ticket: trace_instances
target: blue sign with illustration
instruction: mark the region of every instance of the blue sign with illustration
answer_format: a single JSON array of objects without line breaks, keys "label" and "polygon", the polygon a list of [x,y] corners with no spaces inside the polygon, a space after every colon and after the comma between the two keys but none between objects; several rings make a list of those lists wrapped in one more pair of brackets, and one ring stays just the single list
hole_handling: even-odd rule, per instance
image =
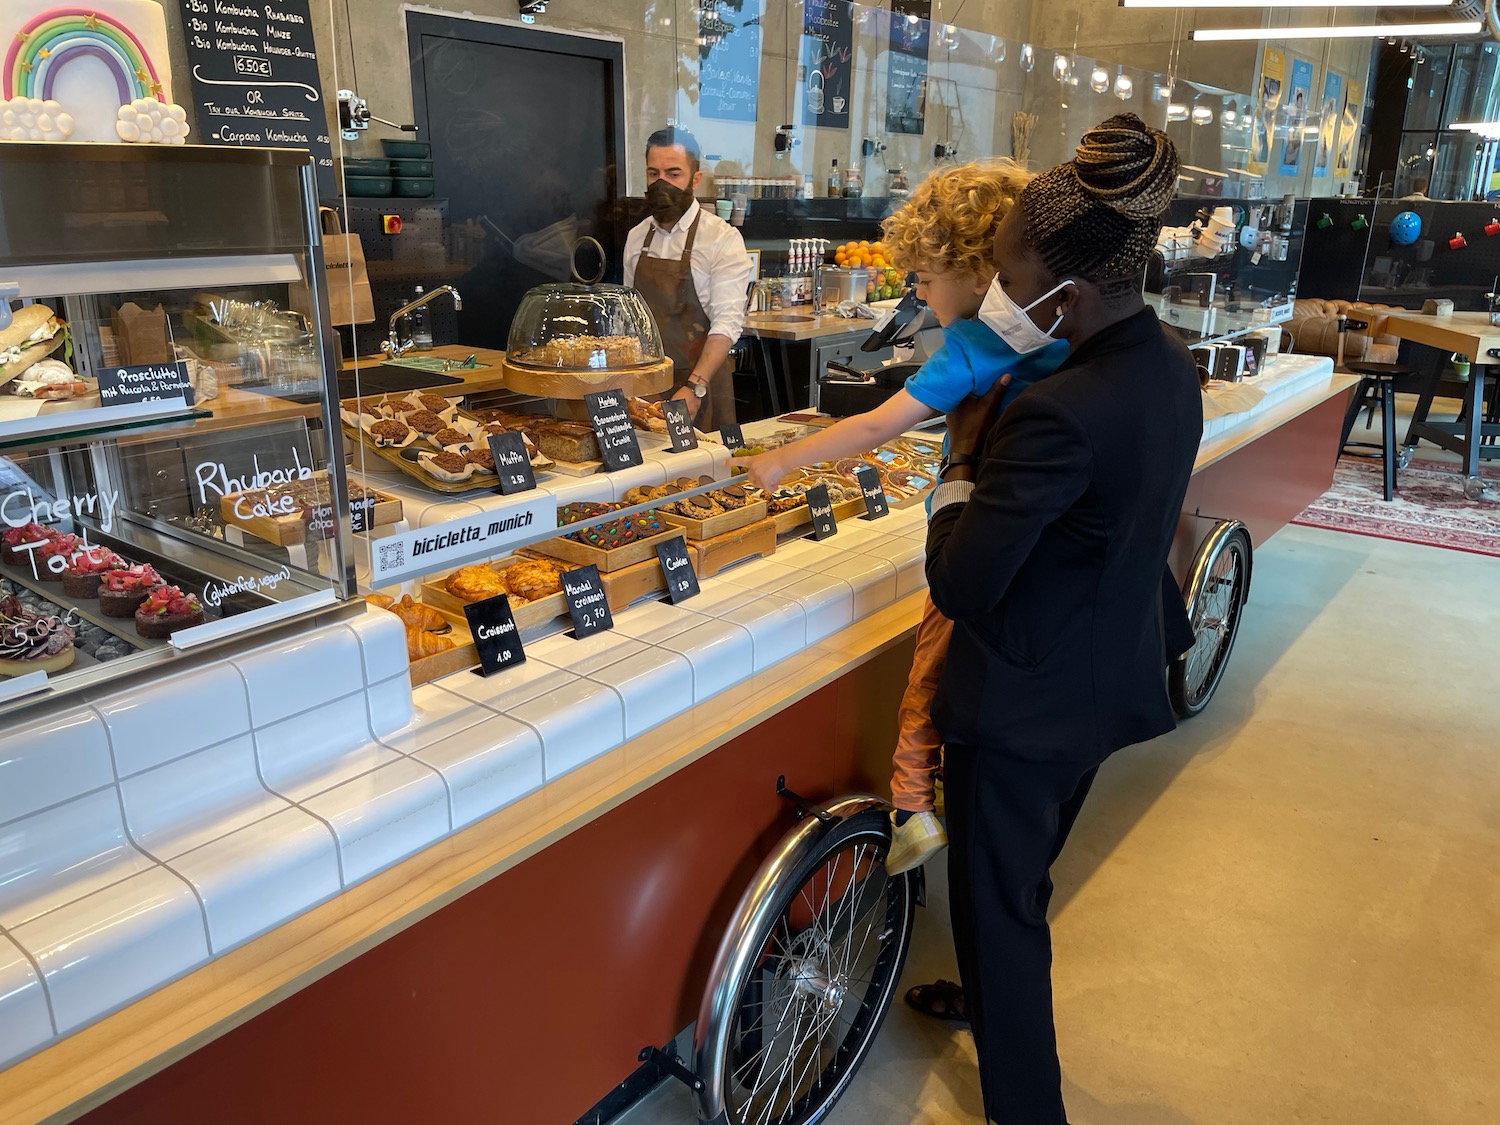
[{"label": "blue sign with illustration", "polygon": [[1312,62],[1300,59],[1293,59],[1290,89],[1286,102],[1288,118],[1288,130],[1282,149],[1279,171],[1283,175],[1298,175],[1305,138],[1305,133],[1310,109],[1313,69]]},{"label": "blue sign with illustration", "polygon": [[920,135],[924,130],[930,33],[931,0],[893,0],[889,37],[886,113],[886,128],[889,132]]},{"label": "blue sign with illustration", "polygon": [[699,63],[699,113],[702,118],[753,123],[757,118],[759,77],[761,60],[763,0],[700,0],[698,25]]}]

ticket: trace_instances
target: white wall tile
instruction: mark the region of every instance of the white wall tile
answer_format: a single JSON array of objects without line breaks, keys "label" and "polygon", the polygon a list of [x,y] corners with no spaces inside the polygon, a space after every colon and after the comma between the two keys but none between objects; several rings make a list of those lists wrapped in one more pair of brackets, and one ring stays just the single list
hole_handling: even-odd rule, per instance
[{"label": "white wall tile", "polygon": [[11,936],[40,966],[59,1032],[64,1035],[196,966],[208,958],[203,915],[187,883],[159,866],[11,929]]},{"label": "white wall tile", "polygon": [[619,745],[624,739],[623,706],[618,695],[610,687],[584,680],[579,681],[511,709],[508,716],[531,725],[541,736],[546,777],[550,781]]},{"label": "white wall tile", "polygon": [[43,1045],[54,1035],[49,1008],[42,984],[33,967],[17,946],[5,934],[0,934],[0,1068]]},{"label": "white wall tile", "polygon": [[446,788],[437,772],[415,759],[398,756],[395,762],[350,780],[303,802],[303,807],[330,824],[337,840],[343,883],[347,887],[444,837],[450,830],[450,809]]},{"label": "white wall tile", "polygon": [[801,605],[795,601],[770,594],[752,595],[752,600],[720,615],[722,620],[740,625],[750,632],[753,644],[754,671],[762,671],[802,650],[806,644],[806,618]]},{"label": "white wall tile", "polygon": [[552,665],[585,675],[595,668],[601,668],[647,648],[645,643],[620,633],[616,629],[577,639],[569,633],[560,633],[527,646],[528,656],[534,656]]},{"label": "white wall tile", "polygon": [[373,736],[379,736],[396,732],[409,724],[414,717],[412,689],[409,673],[404,669],[395,676],[383,682],[371,684],[366,693],[369,727]]},{"label": "white wall tile", "polygon": [[106,785],[114,780],[104,725],[92,711],[82,706],[20,724],[10,725],[0,735],[0,824]]},{"label": "white wall tile", "polygon": [[634,605],[614,616],[616,632],[655,645],[708,619],[689,608],[658,601],[650,601]]},{"label": "white wall tile", "polygon": [[365,695],[361,692],[255,731],[256,746],[262,779],[271,790],[296,802],[400,757],[374,741],[369,732]]},{"label": "white wall tile", "polygon": [[380,736],[379,741],[384,745],[402,754],[411,754],[461,731],[481,723],[491,716],[491,712],[467,699],[434,684],[423,684],[412,691],[413,715],[410,722],[396,731]]},{"label": "white wall tile", "polygon": [[439,771],[447,785],[455,830],[477,821],[540,787],[545,779],[541,741],[535,730],[523,723],[494,714],[481,725],[452,734],[417,751],[413,757]]},{"label": "white wall tile", "polygon": [[380,683],[409,670],[404,624],[393,613],[372,609],[344,624],[355,633],[362,652],[365,683]]},{"label": "white wall tile", "polygon": [[694,700],[700,703],[723,690],[750,677],[753,672],[753,646],[749,632],[741,626],[717,620],[707,620],[659,643],[661,647],[684,654],[692,665],[694,674]]},{"label": "white wall tile", "polygon": [[324,704],[328,700],[360,691],[364,686],[360,646],[353,631],[340,625],[299,636],[233,659],[247,683],[253,724],[260,727]]},{"label": "white wall tile", "polygon": [[613,687],[623,701],[625,738],[631,738],[687,710],[692,706],[693,692],[692,666],[683,655],[660,648],[652,647],[590,673],[588,678]]},{"label": "white wall tile", "polygon": [[234,667],[224,661],[158,680],[152,680],[93,701],[108,730],[116,768],[123,778],[249,731],[250,723],[244,682]]},{"label": "white wall tile", "polygon": [[436,680],[442,688],[498,711],[507,711],[515,706],[573,682],[578,678],[575,673],[555,667],[541,659],[528,657],[526,661],[484,678],[467,670]]},{"label": "white wall tile", "polygon": [[857,557],[852,556],[842,563],[827,567],[820,572],[827,576],[844,579],[854,589],[854,618],[860,619],[893,602],[896,596],[896,575],[894,566],[885,560],[866,555]]},{"label": "white wall tile", "polygon": [[329,827],[301,808],[286,807],[270,816],[242,827],[172,859],[170,867],[193,885],[201,901],[208,928],[211,949],[215,955],[294,916],[341,890],[337,850]]},{"label": "white wall tile", "polygon": [[825,575],[808,573],[791,583],[778,588],[776,596],[795,600],[803,609],[806,618],[807,644],[816,643],[852,623],[854,616],[854,591],[848,582]]}]

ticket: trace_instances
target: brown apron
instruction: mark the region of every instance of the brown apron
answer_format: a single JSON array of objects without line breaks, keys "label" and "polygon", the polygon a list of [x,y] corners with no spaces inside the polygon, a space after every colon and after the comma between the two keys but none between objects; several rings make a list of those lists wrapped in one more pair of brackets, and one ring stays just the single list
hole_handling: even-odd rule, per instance
[{"label": "brown apron", "polygon": [[[657,321],[666,354],[673,362],[674,391],[686,386],[706,343],[711,319],[700,301],[691,271],[691,256],[701,212],[690,227],[681,259],[650,257],[649,252],[658,225],[652,220],[635,268],[634,286],[642,295]],[[727,360],[709,379],[707,396],[700,401],[694,425],[701,430],[710,431],[736,421],[731,360]]]}]

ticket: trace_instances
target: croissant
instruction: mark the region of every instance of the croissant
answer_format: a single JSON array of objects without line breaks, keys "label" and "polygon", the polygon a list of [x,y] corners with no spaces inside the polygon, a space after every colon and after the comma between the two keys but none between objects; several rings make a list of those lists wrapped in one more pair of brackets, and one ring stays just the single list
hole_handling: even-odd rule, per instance
[{"label": "croissant", "polygon": [[449,651],[454,647],[454,643],[450,638],[437,635],[422,629],[407,625],[406,630],[406,639],[409,660],[413,661]]},{"label": "croissant", "polygon": [[378,609],[390,609],[396,600],[388,595],[373,593],[366,596],[366,602]]},{"label": "croissant", "polygon": [[390,606],[390,611],[396,614],[407,626],[430,632],[441,633],[449,631],[452,625],[435,608],[414,601],[409,594],[403,596],[401,601]]}]

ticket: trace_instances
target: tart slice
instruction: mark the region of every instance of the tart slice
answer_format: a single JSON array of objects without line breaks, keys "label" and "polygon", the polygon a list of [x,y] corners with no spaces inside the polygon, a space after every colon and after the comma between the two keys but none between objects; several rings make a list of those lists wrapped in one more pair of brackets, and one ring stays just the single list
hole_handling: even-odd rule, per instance
[{"label": "tart slice", "polygon": [[39,671],[57,672],[73,664],[75,656],[74,642],[75,628],[64,617],[45,613],[25,606],[14,596],[0,597],[0,675],[17,676]]},{"label": "tart slice", "polygon": [[101,583],[105,573],[128,568],[129,563],[120,556],[107,548],[95,546],[84,550],[75,555],[61,577],[64,594],[73,599],[93,599],[98,597]]},{"label": "tart slice", "polygon": [[155,589],[164,585],[162,578],[149,563],[134,567],[107,572],[102,576],[98,595],[101,613],[106,616],[121,618],[129,618]]},{"label": "tart slice", "polygon": [[155,588],[135,612],[136,631],[141,636],[150,639],[165,639],[178,630],[202,624],[204,620],[203,607],[195,596],[183,592],[179,587],[167,585]]}]

